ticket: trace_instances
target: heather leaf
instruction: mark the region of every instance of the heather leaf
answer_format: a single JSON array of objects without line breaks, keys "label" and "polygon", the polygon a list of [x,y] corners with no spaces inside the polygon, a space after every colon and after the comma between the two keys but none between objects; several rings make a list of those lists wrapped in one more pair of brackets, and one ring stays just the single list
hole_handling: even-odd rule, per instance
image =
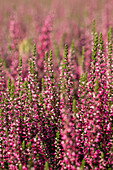
[{"label": "heather leaf", "polygon": [[97,79],[96,81],[95,92],[97,93],[99,89],[99,84]]},{"label": "heather leaf", "polygon": [[93,46],[92,58],[95,66],[96,60],[96,59],[98,48],[98,37],[97,33],[95,33],[94,40],[94,48]]},{"label": "heather leaf", "polygon": [[77,106],[77,103],[75,99],[73,101],[73,112],[76,113],[77,113],[78,110],[76,106]]},{"label": "heather leaf", "polygon": [[48,161],[45,163],[45,166],[44,170],[49,170],[49,166]]},{"label": "heather leaf", "polygon": [[9,76],[8,87],[9,92],[11,89],[11,78]]},{"label": "heather leaf", "polygon": [[103,42],[102,33],[100,33],[99,42],[100,55],[102,55],[104,51],[104,46]]},{"label": "heather leaf", "polygon": [[25,150],[26,146],[26,144],[24,140],[22,143],[22,149]]},{"label": "heather leaf", "polygon": [[96,29],[96,24],[94,19],[93,21],[93,35],[95,35]]},{"label": "heather leaf", "polygon": [[80,170],[84,170],[85,166],[85,159],[82,160],[82,166],[81,164]]},{"label": "heather leaf", "polygon": [[19,170],[23,170],[22,165],[23,164],[19,164]]}]

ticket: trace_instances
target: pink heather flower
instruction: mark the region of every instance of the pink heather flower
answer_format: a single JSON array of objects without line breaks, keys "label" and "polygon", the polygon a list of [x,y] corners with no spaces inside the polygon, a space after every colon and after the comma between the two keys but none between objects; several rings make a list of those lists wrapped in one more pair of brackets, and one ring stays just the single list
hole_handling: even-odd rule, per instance
[{"label": "pink heather flower", "polygon": [[42,28],[41,35],[40,34],[39,39],[40,45],[38,47],[38,53],[39,55],[37,59],[37,63],[39,67],[38,68],[40,75],[39,73],[39,77],[42,73],[43,67],[43,63],[45,55],[45,52],[48,52],[49,54],[51,43],[51,35],[53,22],[54,18],[54,14],[50,14],[46,19],[44,24]]}]

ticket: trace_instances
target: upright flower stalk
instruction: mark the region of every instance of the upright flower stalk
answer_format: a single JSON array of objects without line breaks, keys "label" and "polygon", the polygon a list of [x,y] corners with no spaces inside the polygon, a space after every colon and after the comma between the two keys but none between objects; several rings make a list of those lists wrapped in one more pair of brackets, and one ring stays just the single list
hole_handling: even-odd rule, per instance
[{"label": "upright flower stalk", "polygon": [[54,18],[54,14],[52,12],[46,19],[41,31],[41,35],[39,36],[39,40],[40,44],[38,46],[38,57],[36,61],[37,61],[38,68],[40,73],[39,77],[40,76],[41,79],[43,76],[43,68],[44,70],[43,64],[44,60],[45,52],[49,53],[50,52],[51,42],[51,35],[53,23]]},{"label": "upright flower stalk", "polygon": [[[84,143],[83,148],[85,157],[84,157],[87,163],[91,168],[98,169],[104,169],[108,168],[108,166],[112,167],[111,161],[112,163],[111,155],[112,155],[111,151],[112,143],[112,114],[109,103],[109,85],[107,81],[106,68],[107,70],[106,63],[106,57],[103,50],[104,50],[103,47],[102,34],[100,34],[99,45],[99,52],[97,52],[97,54],[94,58],[94,64],[92,68],[90,69],[95,70],[95,75],[91,74],[86,85],[86,87],[85,91],[87,91],[87,93],[81,101],[85,100],[85,104],[83,101],[81,105],[84,109],[83,111],[84,115],[83,123],[84,125]],[[94,83],[95,82],[96,83],[92,84],[92,79]]]}]

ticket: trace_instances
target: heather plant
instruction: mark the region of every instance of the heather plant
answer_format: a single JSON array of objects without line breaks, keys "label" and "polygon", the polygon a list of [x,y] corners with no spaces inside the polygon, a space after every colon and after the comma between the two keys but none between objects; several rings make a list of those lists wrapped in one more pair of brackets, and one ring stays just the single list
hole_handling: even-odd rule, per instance
[{"label": "heather plant", "polygon": [[59,91],[57,94],[57,87],[55,81],[54,73],[53,69],[52,52],[51,50],[50,55],[49,57],[47,52],[45,55],[44,70],[44,78],[42,84],[43,88],[41,97],[43,98],[43,114],[42,112],[45,121],[43,123],[43,128],[46,129],[46,132],[44,129],[43,135],[45,136],[42,138],[46,139],[46,141],[47,155],[49,155],[48,159],[48,163],[51,169],[52,168],[57,168],[57,164],[59,161],[58,154],[60,153],[56,153],[54,152],[58,152],[57,143],[55,145],[55,137],[58,143],[58,136],[57,138],[58,131],[60,127],[60,102]]},{"label": "heather plant", "polygon": [[[6,79],[7,73],[3,65],[3,58],[0,62],[0,169],[7,169],[11,170],[15,169],[24,170],[29,170],[33,168],[37,170],[50,169],[71,169],[75,170],[82,169],[100,169],[113,169],[113,104],[112,71],[112,29],[111,27],[108,33],[108,42],[104,41],[102,32],[99,36],[95,27],[95,20],[93,26],[93,47],[89,51],[89,46],[87,45],[89,41],[85,41],[80,27],[78,27],[79,37],[77,46],[79,47],[78,51],[73,41],[72,43],[72,47],[65,45],[64,57],[62,57],[62,53],[56,39],[56,56],[54,56],[54,49],[50,51],[51,45],[51,37],[53,21],[53,15],[50,15],[46,20],[39,38],[39,45],[34,43],[33,53],[30,57],[28,67],[27,55],[24,60],[23,55],[19,50],[19,44],[18,40],[19,36],[19,31],[17,22],[12,22],[10,31],[12,39],[11,51],[11,55],[14,55],[10,69],[11,69],[11,74],[6,84]],[[87,49],[92,56],[92,62],[88,64]],[[58,70],[55,64],[57,55],[59,62],[59,66]],[[65,35],[63,43],[64,43],[66,39]],[[25,44],[26,48],[30,46]],[[55,73],[59,71],[60,75]],[[21,42],[25,41],[21,38]],[[26,69],[24,66],[25,63]]]},{"label": "heather plant", "polygon": [[[41,30],[41,33],[39,37],[38,52],[37,63],[39,70],[40,74],[42,74],[43,67],[43,63],[45,54],[45,52],[48,52],[49,54],[51,43],[51,35],[53,23],[54,18],[54,14],[52,12],[46,19],[43,26]],[[41,76],[40,78],[42,78]]]},{"label": "heather plant", "polygon": [[[111,169],[113,165],[112,158],[112,145],[113,147],[112,136],[113,132],[112,127],[112,115],[113,115],[110,102],[109,100],[110,96],[110,90],[108,81],[109,77],[107,77],[107,65],[102,36],[100,32],[99,43],[97,33],[94,33],[94,46],[92,56],[91,70],[88,77],[86,72],[86,74],[81,76],[81,80],[79,84],[78,97],[77,107],[73,108],[73,111],[75,111],[75,127],[76,135],[74,136],[72,128],[73,129],[72,119],[70,119],[69,116],[72,118],[71,112],[67,112],[64,108],[63,118],[62,122],[64,129],[62,132],[62,140],[64,158],[62,166],[62,169],[74,169],[82,165],[86,169],[104,169],[108,168]],[[75,161],[77,157],[78,158],[75,162],[73,167],[73,162],[71,162],[70,148],[70,144],[73,144],[73,139],[75,136],[76,147],[74,145],[73,149],[77,147],[78,155],[75,151]],[[76,103],[74,100],[74,106]],[[68,132],[68,129],[72,129]]]},{"label": "heather plant", "polygon": [[75,43],[76,42],[72,41],[71,50],[70,49],[68,57],[69,59],[69,65],[71,69],[71,73],[73,84],[73,88],[74,88],[73,92],[76,97],[77,97],[77,93],[79,81],[81,73],[80,65],[79,65],[77,56],[76,55]]},{"label": "heather plant", "polygon": [[60,77],[61,81],[61,84],[60,82],[61,88],[60,86],[61,90],[61,96],[62,108],[65,104],[66,106],[69,110],[72,110],[73,92],[73,82],[71,72],[71,68],[69,64],[68,53],[68,48],[66,44],[65,47],[65,51],[63,60],[61,74],[61,79]]},{"label": "heather plant", "polygon": [[[83,135],[84,139],[84,143],[83,145],[85,158],[86,162],[90,165],[91,168],[100,169],[105,169],[109,167],[109,165],[112,169],[112,154],[110,150],[111,150],[112,146],[112,113],[109,101],[109,85],[107,80],[106,67],[106,57],[104,53],[104,49],[103,45],[102,34],[100,34],[99,45],[99,51],[98,53],[97,48],[94,49],[96,53],[92,54],[93,60],[92,64],[91,71],[88,81],[85,86],[85,91],[79,89],[78,93],[84,94],[84,96],[81,101],[82,102],[81,106],[82,106],[80,113],[82,110],[83,117],[82,121],[84,130]],[[97,45],[94,44],[95,48]],[[105,128],[106,130],[106,135],[105,132]],[[97,53],[96,55],[94,54]]]},{"label": "heather plant", "polygon": [[78,156],[76,152],[76,142],[73,142],[76,140],[75,135],[76,137],[75,119],[76,119],[72,110],[73,110],[73,106],[72,108],[73,102],[73,91],[72,70],[71,71],[72,66],[73,65],[69,64],[68,53],[68,49],[66,44],[65,49],[64,57],[63,61],[61,75],[61,109],[62,127],[61,132],[62,142],[61,142],[63,149],[63,158],[61,162],[61,169],[75,169],[76,167],[76,161],[75,157]]},{"label": "heather plant", "polygon": [[112,77],[113,71],[113,66],[112,51],[112,40],[113,42],[112,37],[112,28],[111,26],[108,33],[108,37],[107,50],[107,57],[108,55],[107,60],[107,72],[108,78],[110,89],[110,95],[112,100],[113,95],[112,97],[113,91],[113,86],[112,88],[113,84],[112,81],[113,83],[113,75]]},{"label": "heather plant", "polygon": [[18,54],[19,56],[18,48],[18,44],[20,32],[19,23],[17,23],[16,19],[12,19],[10,20],[9,29],[11,40],[11,45],[9,47],[13,54],[13,58],[12,56],[10,57],[11,67],[10,65],[11,76],[14,78],[16,78],[17,74],[17,69],[19,62]]},{"label": "heather plant", "polygon": [[63,127],[61,131],[62,138],[62,142],[61,142],[63,149],[63,160],[61,162],[62,167],[61,168],[62,170],[64,169],[68,169],[72,170],[71,169],[75,170],[77,166],[76,165],[77,156],[79,156],[76,153],[77,149],[76,151],[76,133],[75,122],[75,118],[73,116],[73,112],[72,112],[69,110],[65,109],[63,113],[62,114],[62,125]]}]

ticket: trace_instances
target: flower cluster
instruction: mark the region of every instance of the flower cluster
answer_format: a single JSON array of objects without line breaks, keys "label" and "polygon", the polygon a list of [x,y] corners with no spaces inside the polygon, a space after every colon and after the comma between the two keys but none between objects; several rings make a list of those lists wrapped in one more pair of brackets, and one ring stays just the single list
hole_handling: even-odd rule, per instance
[{"label": "flower cluster", "polygon": [[[4,63],[0,59],[0,169],[19,170],[29,170],[33,168],[36,170],[48,170],[59,169],[74,170],[85,169],[100,170],[113,169],[113,108],[112,65],[112,32],[110,28],[108,35],[107,51],[106,49],[101,32],[98,39],[98,34],[94,29],[93,36],[92,60],[89,72],[87,74],[85,67],[85,51],[84,46],[82,52],[82,63],[80,68],[78,65],[78,61],[76,57],[73,44],[72,50],[68,52],[68,46],[65,45],[64,57],[59,68],[60,72],[60,76],[56,78],[53,62],[53,56],[52,51],[48,52],[50,40],[50,35],[52,27],[52,22],[53,18],[50,17],[45,23],[43,30],[42,37],[40,40],[42,44],[38,51],[40,55],[38,62],[42,59],[41,64],[43,63],[43,78],[39,82],[40,66],[37,69],[37,54],[36,45],[34,45],[33,54],[29,60],[29,69],[24,80],[23,77],[23,62],[22,58],[18,56],[18,66],[16,71],[18,76],[13,82],[10,76],[6,87],[5,85],[4,70],[2,64]],[[74,67],[75,65],[77,70],[79,68],[79,74],[83,73],[80,78],[78,92],[76,87],[77,83],[74,81],[78,78]]]}]

